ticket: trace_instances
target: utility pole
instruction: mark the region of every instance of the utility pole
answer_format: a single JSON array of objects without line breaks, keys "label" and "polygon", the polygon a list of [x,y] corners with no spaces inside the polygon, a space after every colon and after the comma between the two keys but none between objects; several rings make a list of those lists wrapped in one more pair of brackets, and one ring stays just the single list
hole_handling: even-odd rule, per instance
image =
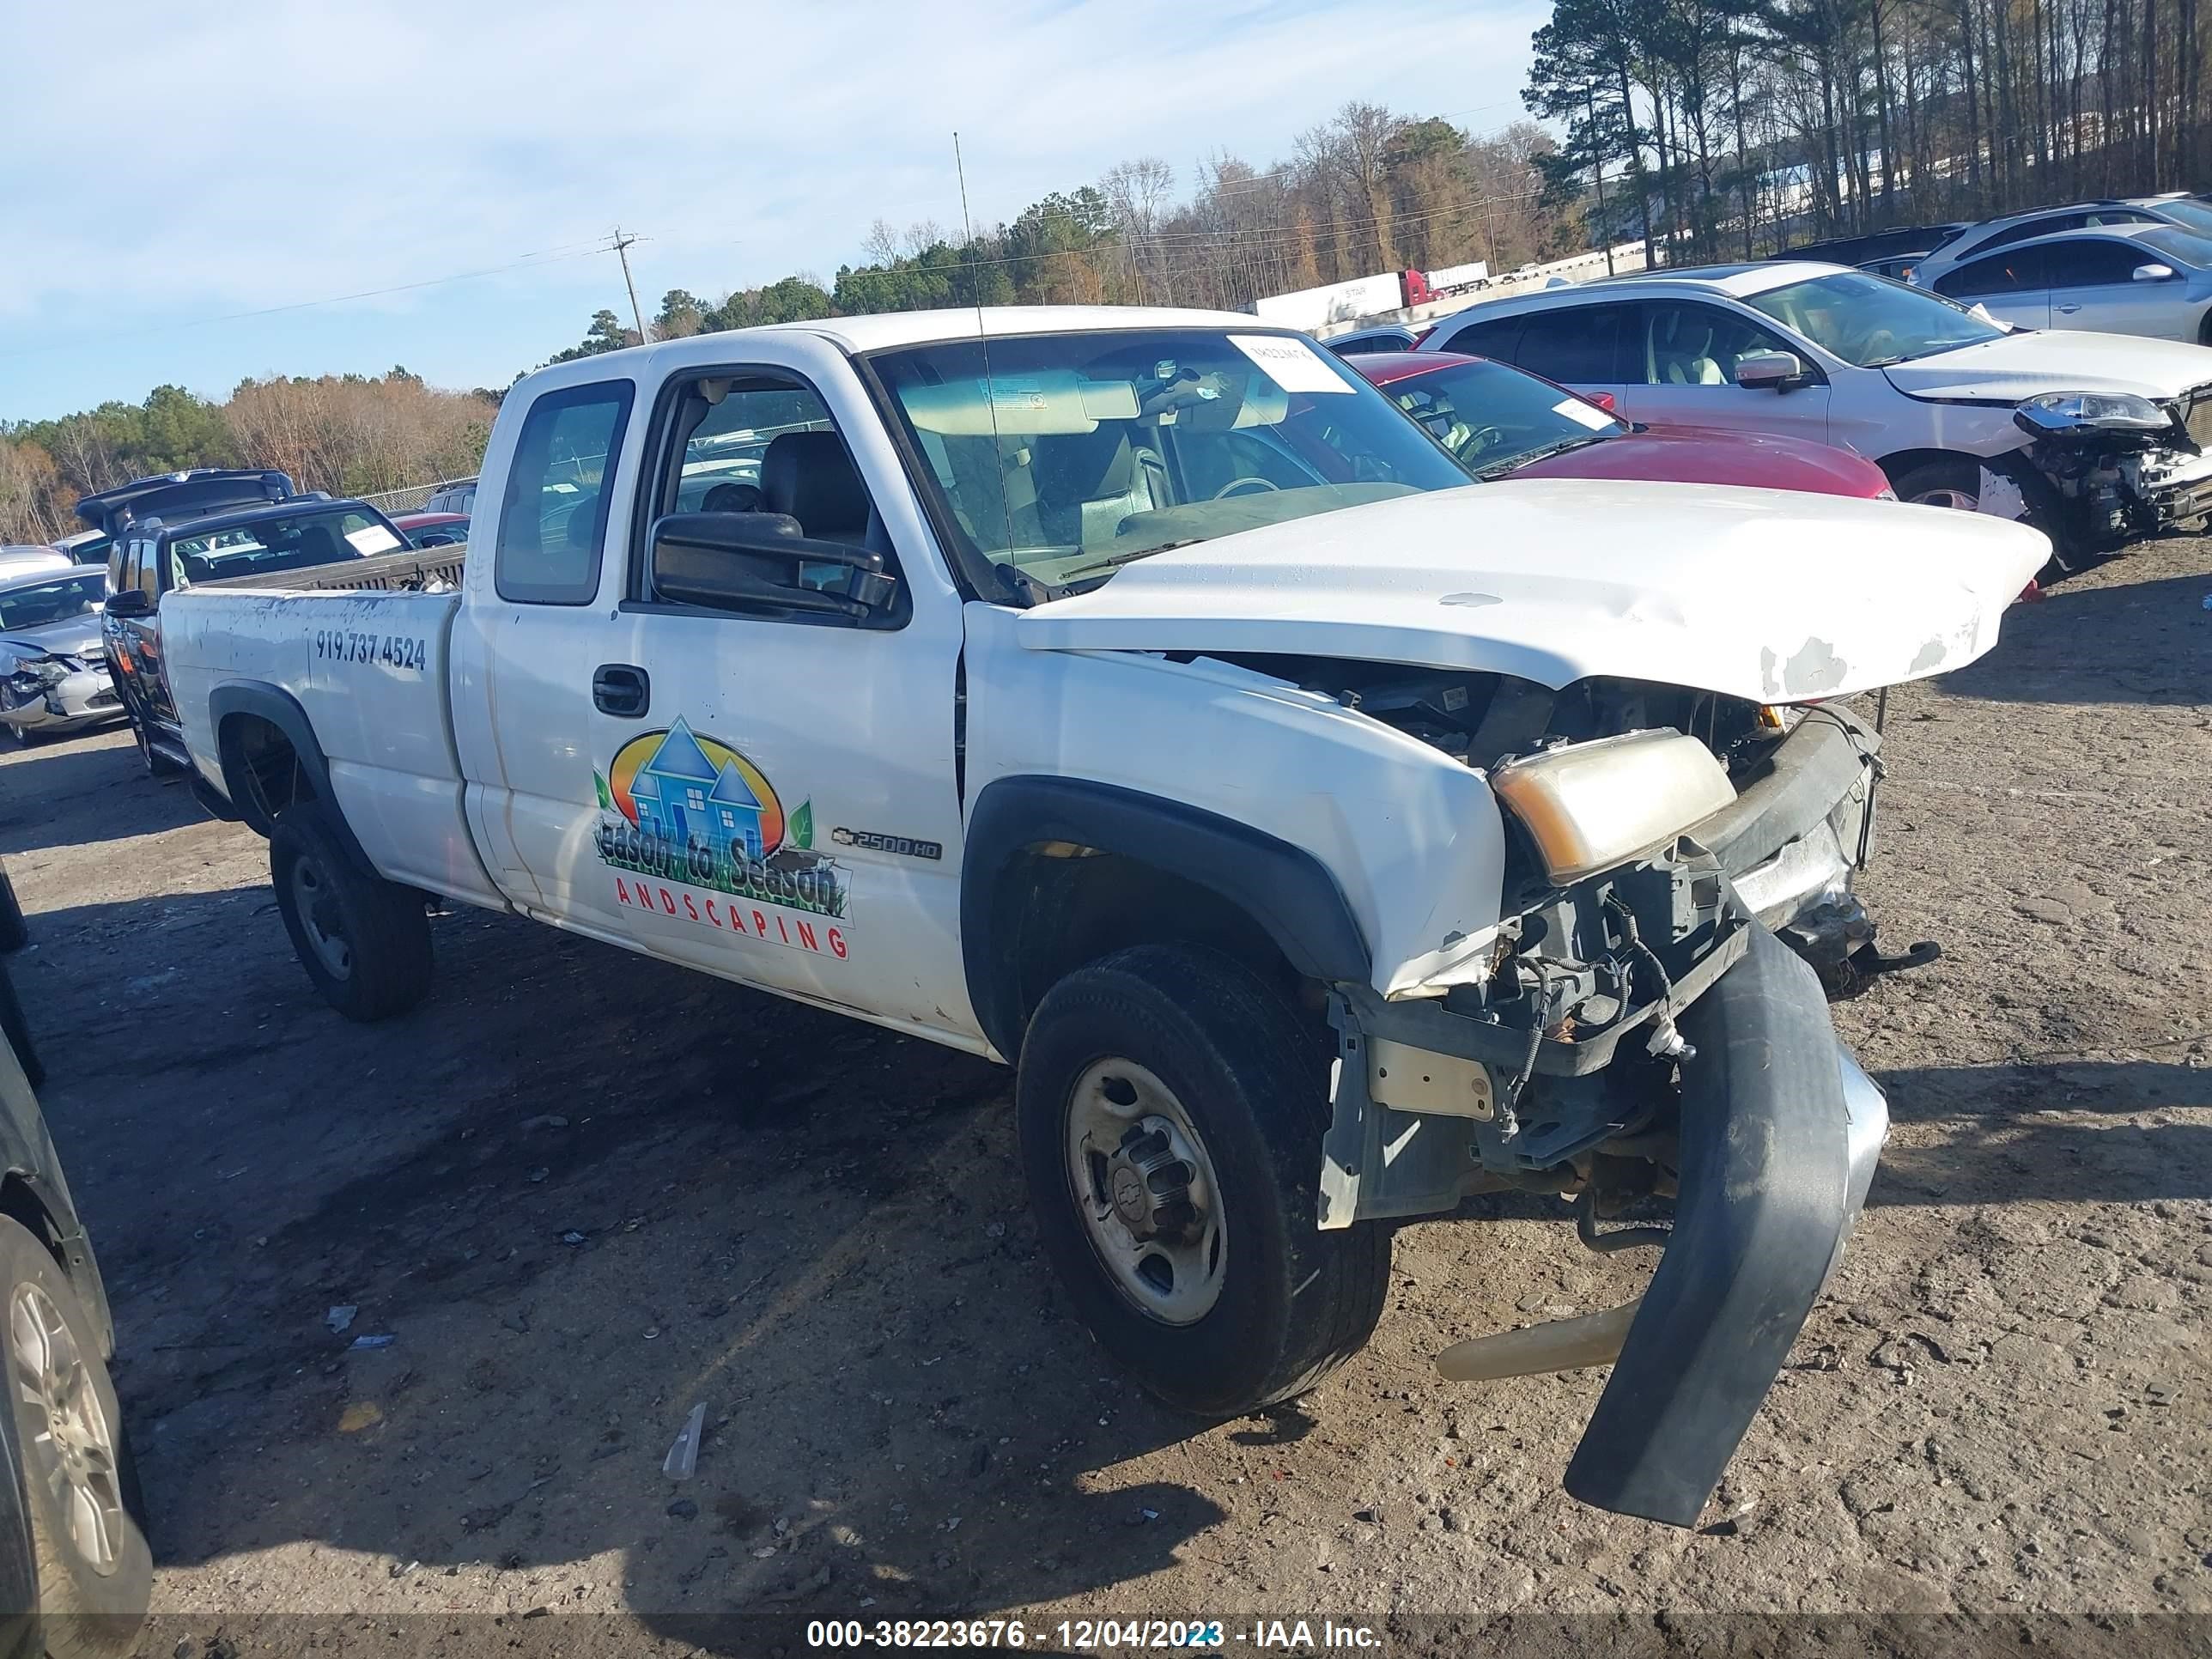
[{"label": "utility pole", "polygon": [[611,246],[620,259],[641,343],[650,343],[651,337],[646,329],[627,258],[627,249],[641,239],[633,235],[627,235],[617,226],[611,240]]}]

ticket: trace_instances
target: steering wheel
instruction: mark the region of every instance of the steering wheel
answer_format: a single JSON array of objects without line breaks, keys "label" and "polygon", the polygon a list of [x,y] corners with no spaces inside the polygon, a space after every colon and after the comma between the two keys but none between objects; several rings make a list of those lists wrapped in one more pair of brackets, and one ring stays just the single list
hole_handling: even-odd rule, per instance
[{"label": "steering wheel", "polygon": [[1454,453],[1463,459],[1477,459],[1504,442],[1507,435],[1500,426],[1486,425],[1474,429],[1453,447]]},{"label": "steering wheel", "polygon": [[1234,478],[1217,490],[1209,499],[1212,501],[1220,501],[1248,487],[1257,490],[1271,492],[1278,491],[1280,486],[1262,477],[1245,476]]}]

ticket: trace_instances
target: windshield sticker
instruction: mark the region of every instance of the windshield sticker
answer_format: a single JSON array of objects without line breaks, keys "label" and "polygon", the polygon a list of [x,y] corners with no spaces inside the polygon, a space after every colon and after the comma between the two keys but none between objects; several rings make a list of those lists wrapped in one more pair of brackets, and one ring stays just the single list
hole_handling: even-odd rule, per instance
[{"label": "windshield sticker", "polygon": [[371,525],[346,534],[345,538],[361,556],[368,556],[387,551],[402,544],[399,538],[390,530],[380,525]]},{"label": "windshield sticker", "polygon": [[1581,398],[1571,397],[1554,405],[1553,412],[1593,430],[1605,429],[1615,424],[1616,417]]},{"label": "windshield sticker", "polygon": [[814,849],[811,801],[787,811],[767,778],[752,762],[726,744],[696,733],[681,717],[671,727],[634,738],[617,751],[605,773],[593,774],[599,811],[594,844],[601,860],[617,872],[615,898],[618,904],[845,960],[848,887],[844,866]]},{"label": "windshield sticker", "polygon": [[1356,388],[1345,381],[1322,356],[1319,349],[1303,339],[1288,336],[1231,335],[1226,338],[1282,390],[1293,392],[1352,393]]},{"label": "windshield sticker", "polygon": [[994,410],[1012,413],[1043,412],[1048,406],[1047,394],[1041,380],[1036,378],[994,377],[988,381],[979,380],[978,386]]}]

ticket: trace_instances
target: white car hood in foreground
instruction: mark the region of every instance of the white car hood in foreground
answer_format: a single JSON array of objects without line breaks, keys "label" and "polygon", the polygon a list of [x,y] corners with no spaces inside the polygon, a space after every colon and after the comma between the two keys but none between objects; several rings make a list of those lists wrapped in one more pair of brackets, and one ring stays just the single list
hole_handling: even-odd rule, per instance
[{"label": "white car hood in foreground", "polygon": [[2194,387],[2212,384],[2212,348],[2136,336],[2062,330],[2019,331],[1990,341],[1887,367],[1882,371],[1898,389],[1920,399],[1955,398],[2012,402],[2052,391],[2124,392],[2156,399],[2171,399]]},{"label": "white car hood in foreground", "polygon": [[1099,589],[1030,609],[1015,630],[1028,648],[1313,655],[1504,673],[1557,688],[1595,674],[1657,681],[1771,703],[1856,692],[1960,667],[1995,644],[2000,616],[2050,554],[2042,533],[1981,514],[1880,501],[1717,486],[1527,479],[1413,495],[1240,532],[1144,558],[1122,568]]}]

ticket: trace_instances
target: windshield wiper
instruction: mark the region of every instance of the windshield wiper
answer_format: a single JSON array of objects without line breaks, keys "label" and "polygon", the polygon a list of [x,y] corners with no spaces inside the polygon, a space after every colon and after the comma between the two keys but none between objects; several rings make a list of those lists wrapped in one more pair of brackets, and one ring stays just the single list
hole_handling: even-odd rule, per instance
[{"label": "windshield wiper", "polygon": [[1160,553],[1195,544],[1210,538],[1202,537],[1193,537],[1117,554],[1061,574],[1058,580],[1064,584],[1088,575],[1111,570],[1133,562]]},{"label": "windshield wiper", "polygon": [[1474,475],[1479,479],[1490,480],[1545,459],[1603,441],[1618,434],[1607,433],[1591,433],[1573,435],[1477,470]]}]

